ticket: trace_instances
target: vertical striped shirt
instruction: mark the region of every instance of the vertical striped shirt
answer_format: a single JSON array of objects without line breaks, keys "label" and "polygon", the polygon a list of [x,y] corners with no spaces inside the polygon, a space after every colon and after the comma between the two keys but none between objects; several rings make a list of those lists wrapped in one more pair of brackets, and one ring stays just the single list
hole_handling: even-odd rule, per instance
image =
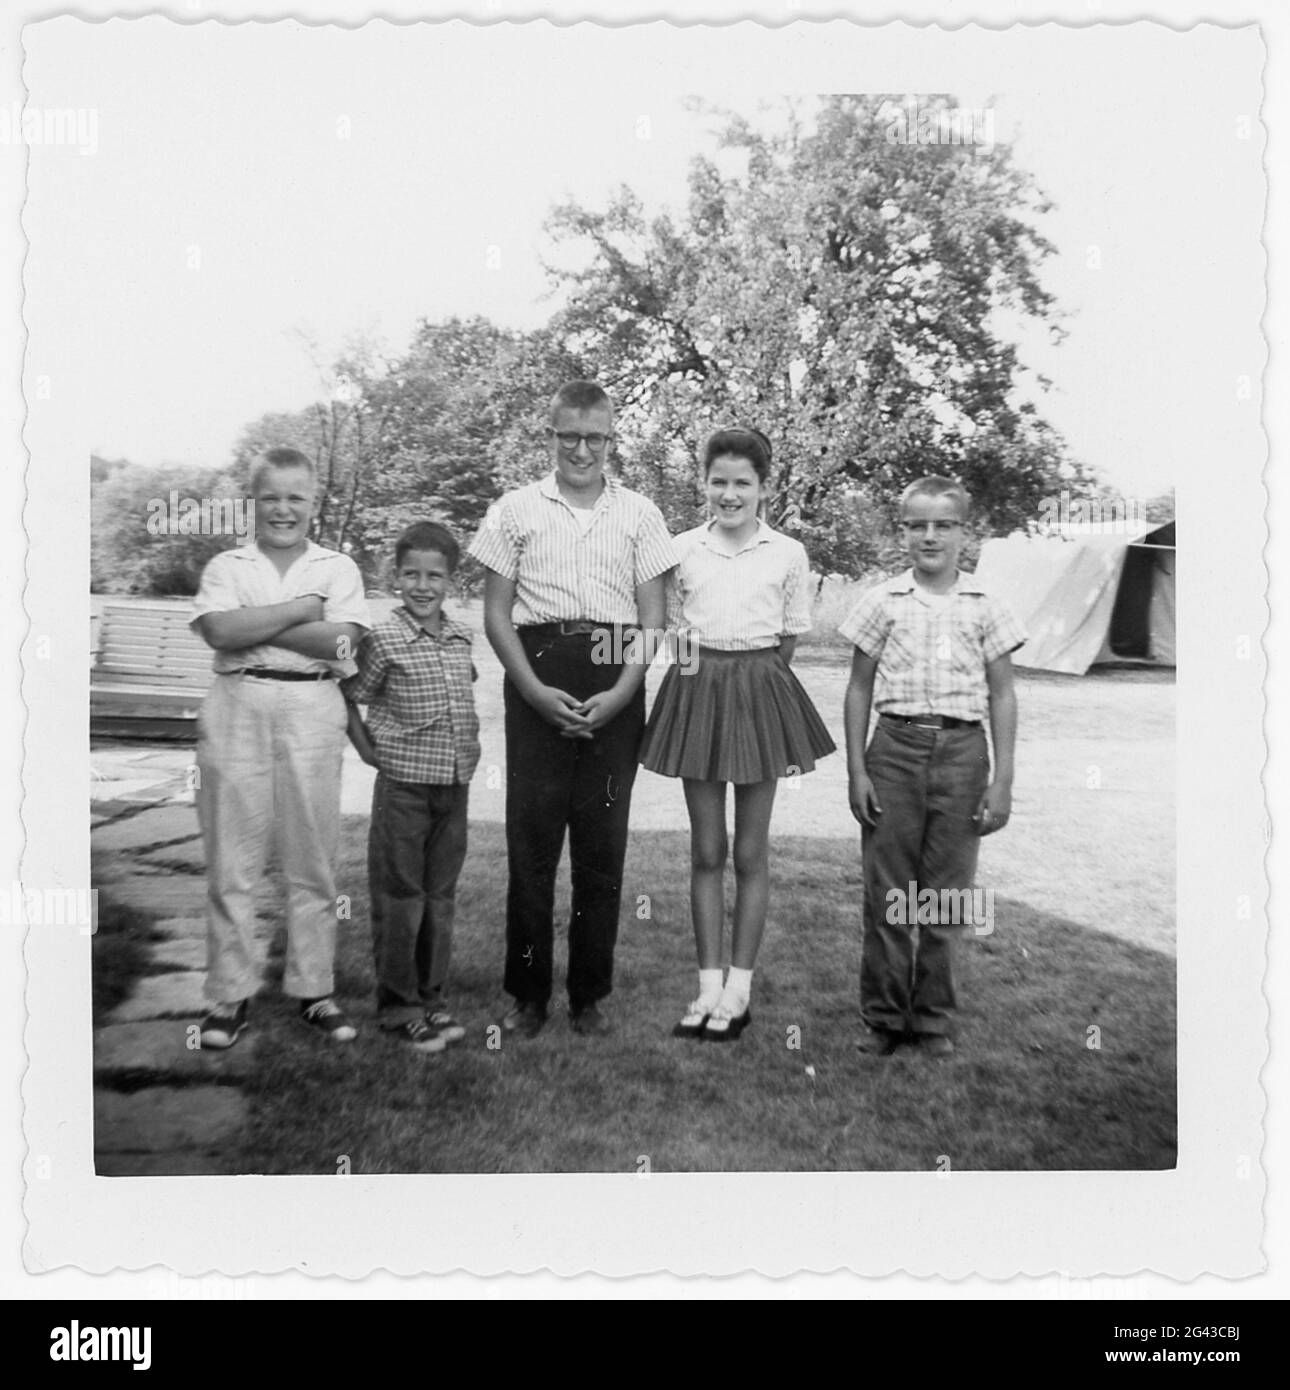
[{"label": "vertical striped shirt", "polygon": [[736,553],[723,548],[715,536],[715,521],[695,528],[675,538],[679,564],[668,585],[668,627],[687,630],[697,644],[721,650],[755,650],[778,646],[782,636],[796,636],[811,629],[811,591],[808,556],[801,543],[759,521],[755,532]]},{"label": "vertical striped shirt", "polygon": [[367,721],[381,771],[393,780],[417,783],[449,784],[469,782],[480,758],[479,725],[472,692],[471,629],[442,613],[439,636],[428,632],[400,605],[365,638],[357,654],[358,674],[342,684],[346,699],[368,706]]},{"label": "vertical striped shirt", "polygon": [[989,696],[985,667],[990,662],[1017,649],[1027,635],[1005,603],[982,588],[971,574],[959,572],[955,585],[942,599],[924,594],[911,569],[866,591],[839,627],[839,632],[878,664],[874,706],[877,712],[912,716],[935,715],[982,721],[988,716]]},{"label": "vertical striped shirt", "polygon": [[490,569],[517,584],[512,619],[517,626],[584,619],[609,624],[638,623],[636,587],[670,571],[676,564],[676,553],[661,514],[653,502],[610,477],[584,525],[579,523],[578,511],[560,495],[554,471],[540,481],[505,494],[490,509],[467,552]]},{"label": "vertical striped shirt", "polygon": [[[271,605],[318,593],[324,600],[323,620],[330,623],[352,623],[369,630],[371,621],[360,573],[351,557],[307,541],[304,553],[282,574],[255,541],[226,550],[212,557],[202,572],[190,626],[204,614]],[[224,674],[252,667],[308,672],[332,671],[344,676],[355,670],[353,660],[322,661],[267,644],[247,648],[213,651],[213,671]]]}]

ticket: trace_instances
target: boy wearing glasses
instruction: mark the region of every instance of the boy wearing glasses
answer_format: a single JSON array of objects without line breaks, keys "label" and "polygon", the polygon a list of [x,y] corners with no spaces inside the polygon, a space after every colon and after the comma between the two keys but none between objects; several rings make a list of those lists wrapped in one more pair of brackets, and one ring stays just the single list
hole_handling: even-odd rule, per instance
[{"label": "boy wearing glasses", "polygon": [[571,1025],[577,1034],[598,1035],[610,1026],[597,1005],[610,993],[631,795],[644,721],[644,659],[665,619],[664,579],[677,560],[658,507],[604,473],[614,418],[608,394],[595,382],[577,381],[564,385],[552,399],[548,433],[552,471],[541,480],[506,494],[491,508],[468,551],[485,566],[485,632],[505,671],[504,698],[507,769],[506,825],[509,873],[505,989],[517,1001],[502,1021],[506,1031],[531,1039],[545,1025],[552,988],[554,883],[567,829],[572,890],[567,981]]},{"label": "boy wearing glasses", "polygon": [[[860,996],[864,1028],[857,1045],[862,1052],[887,1056],[903,1038],[918,1042],[924,1052],[943,1057],[955,1051],[951,1031],[956,1003],[951,952],[965,920],[961,905],[970,901],[980,836],[1002,829],[1010,817],[1017,713],[1010,655],[1026,637],[1008,608],[957,568],[970,499],[958,481],[928,476],[907,487],[900,499],[900,525],[911,568],[866,592],[838,629],[855,646],[845,708],[851,810],[861,825],[864,898]],[[993,748],[993,775],[983,724],[988,717]],[[879,719],[865,748],[873,706]]]}]

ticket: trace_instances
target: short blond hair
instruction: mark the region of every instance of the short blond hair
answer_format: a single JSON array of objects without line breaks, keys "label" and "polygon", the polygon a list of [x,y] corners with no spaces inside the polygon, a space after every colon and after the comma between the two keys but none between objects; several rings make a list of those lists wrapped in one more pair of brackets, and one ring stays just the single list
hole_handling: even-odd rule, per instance
[{"label": "short blond hair", "polygon": [[558,411],[565,409],[584,411],[603,408],[613,412],[613,403],[607,392],[599,383],[588,380],[574,380],[563,385],[555,392],[551,400],[549,413],[552,424]]},{"label": "short blond hair", "polygon": [[306,453],[291,447],[274,447],[261,453],[252,467],[249,482],[249,492],[254,495],[265,473],[272,469],[301,468],[309,472],[311,483],[316,486],[317,472],[314,461]]},{"label": "short blond hair", "polygon": [[898,504],[898,517],[902,520],[906,504],[916,496],[951,497],[957,502],[960,512],[960,519],[965,523],[968,519],[971,507],[971,497],[961,483],[954,479],[938,475],[930,475],[911,482],[901,493]]}]

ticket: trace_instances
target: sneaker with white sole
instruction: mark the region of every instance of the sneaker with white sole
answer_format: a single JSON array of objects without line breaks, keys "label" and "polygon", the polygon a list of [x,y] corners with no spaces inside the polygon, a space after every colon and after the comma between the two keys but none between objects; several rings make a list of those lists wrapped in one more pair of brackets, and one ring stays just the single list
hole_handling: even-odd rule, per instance
[{"label": "sneaker with white sole", "polygon": [[204,1017],[200,1026],[200,1044],[203,1049],[224,1050],[232,1047],[247,1026],[247,1000],[243,1000],[236,1004],[219,1004]]},{"label": "sneaker with white sole", "polygon": [[334,1042],[348,1042],[356,1037],[357,1031],[331,996],[327,996],[313,1001],[301,1001],[300,1018],[309,1026]]},{"label": "sneaker with white sole", "polygon": [[465,1029],[453,1017],[450,1013],[444,1010],[435,1010],[425,1015],[425,1024],[447,1043],[459,1041],[465,1037]]},{"label": "sneaker with white sole", "polygon": [[390,1036],[414,1051],[425,1054],[443,1052],[447,1046],[447,1041],[441,1034],[437,1033],[422,1019],[414,1019],[388,1031]]}]

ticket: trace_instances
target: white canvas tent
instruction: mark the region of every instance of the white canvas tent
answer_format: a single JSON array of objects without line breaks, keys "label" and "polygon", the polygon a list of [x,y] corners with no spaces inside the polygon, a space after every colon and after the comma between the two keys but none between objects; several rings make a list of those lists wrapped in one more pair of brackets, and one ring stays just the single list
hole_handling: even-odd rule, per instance
[{"label": "white canvas tent", "polygon": [[1013,657],[1018,666],[1082,675],[1094,664],[1132,660],[1162,666],[1175,665],[1175,522],[1105,535],[1099,527],[1068,527],[1048,536],[1015,536],[987,541],[982,547],[975,575],[1008,603],[1028,632],[1028,641]]}]

